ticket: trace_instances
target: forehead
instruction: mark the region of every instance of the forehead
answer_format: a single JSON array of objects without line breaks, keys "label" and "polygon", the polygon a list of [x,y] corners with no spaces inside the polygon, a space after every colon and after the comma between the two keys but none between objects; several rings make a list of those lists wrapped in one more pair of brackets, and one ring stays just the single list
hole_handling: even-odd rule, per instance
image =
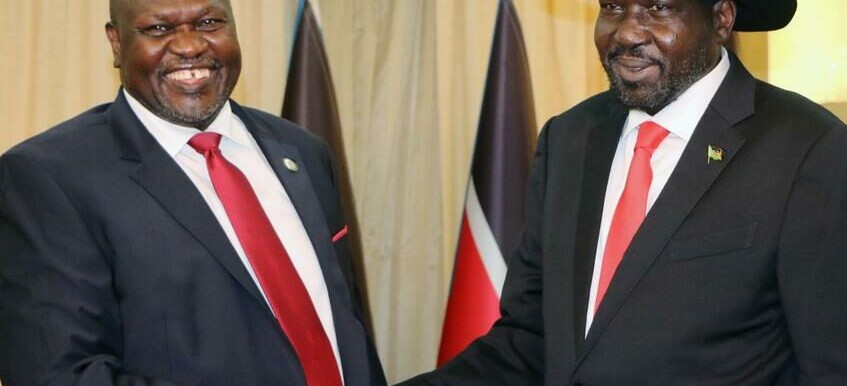
[{"label": "forehead", "polygon": [[601,5],[611,3],[615,3],[625,5],[639,5],[647,7],[654,5],[661,4],[679,7],[699,7],[710,6],[720,0],[596,0]]},{"label": "forehead", "polygon": [[[662,5],[670,8],[670,13],[657,14],[656,18],[650,20],[661,20],[689,25],[699,25],[712,19],[714,11],[713,6],[718,0],[598,0],[598,3],[602,6],[614,4],[624,9],[641,12],[648,12],[653,6]],[[659,15],[664,15],[660,19]]]},{"label": "forehead", "polygon": [[118,0],[117,13],[121,17],[132,19],[139,17],[159,17],[164,18],[185,15],[193,15],[204,14],[214,12],[222,12],[227,14],[231,14],[231,8],[229,0]]}]

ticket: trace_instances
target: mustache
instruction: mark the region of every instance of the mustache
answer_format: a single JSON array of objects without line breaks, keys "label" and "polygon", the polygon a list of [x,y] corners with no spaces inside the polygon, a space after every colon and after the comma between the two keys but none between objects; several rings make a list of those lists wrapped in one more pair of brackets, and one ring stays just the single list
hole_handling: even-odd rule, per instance
[{"label": "mustache", "polygon": [[629,47],[617,46],[608,51],[603,59],[607,65],[616,59],[622,56],[647,60],[656,64],[663,68],[664,64],[661,60],[646,53],[642,46]]},{"label": "mustache", "polygon": [[208,57],[199,57],[195,58],[182,58],[165,63],[162,63],[159,67],[160,72],[166,72],[174,69],[188,67],[188,66],[195,67],[208,68],[214,70],[220,69],[222,65],[220,61],[214,58]]}]

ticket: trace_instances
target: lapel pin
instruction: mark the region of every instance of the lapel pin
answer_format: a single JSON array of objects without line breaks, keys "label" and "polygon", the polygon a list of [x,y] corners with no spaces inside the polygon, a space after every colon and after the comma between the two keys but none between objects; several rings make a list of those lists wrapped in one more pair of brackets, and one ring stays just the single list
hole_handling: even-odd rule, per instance
[{"label": "lapel pin", "polygon": [[721,162],[723,160],[724,152],[722,148],[710,145],[709,145],[707,149],[707,163],[717,162]]},{"label": "lapel pin", "polygon": [[293,160],[289,158],[284,158],[283,161],[284,164],[287,169],[292,172],[296,172],[300,169],[299,168],[298,164]]}]

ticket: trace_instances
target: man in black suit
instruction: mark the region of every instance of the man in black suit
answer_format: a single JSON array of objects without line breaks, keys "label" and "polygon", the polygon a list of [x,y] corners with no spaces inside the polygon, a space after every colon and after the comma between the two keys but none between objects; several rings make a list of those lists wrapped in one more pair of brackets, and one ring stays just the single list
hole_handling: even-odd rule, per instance
[{"label": "man in black suit", "polygon": [[788,24],[796,9],[796,0],[601,0],[594,38],[611,85],[609,91],[593,97],[547,122],[541,133],[528,189],[526,230],[521,244],[511,260],[501,299],[502,317],[487,334],[439,370],[408,381],[407,385],[847,385],[847,312],[843,303],[847,288],[847,136],[843,122],[803,97],[754,79],[734,55],[723,48],[733,31],[774,30]]},{"label": "man in black suit", "polygon": [[231,7],[228,0],[113,0],[106,31],[123,84],[114,103],[97,107],[11,149],[0,158],[0,377],[5,385],[384,385],[385,379],[375,351],[362,323],[361,300],[356,290],[330,153],[323,142],[288,122],[228,100],[240,72],[240,53]]}]

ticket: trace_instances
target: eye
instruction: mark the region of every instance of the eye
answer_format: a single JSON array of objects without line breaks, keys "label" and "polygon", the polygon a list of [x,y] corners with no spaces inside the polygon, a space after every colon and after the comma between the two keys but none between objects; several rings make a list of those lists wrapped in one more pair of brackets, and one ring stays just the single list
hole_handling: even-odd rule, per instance
[{"label": "eye", "polygon": [[156,24],[148,26],[138,29],[141,33],[148,36],[157,37],[163,36],[171,32],[173,28],[172,26],[165,24]]},{"label": "eye", "polygon": [[605,2],[600,4],[601,10],[602,12],[606,13],[610,13],[620,11],[622,8],[620,4],[613,2]]},{"label": "eye", "polygon": [[216,30],[220,28],[225,24],[224,20],[208,18],[209,19],[203,19],[197,22],[195,26],[198,30],[205,31],[212,31]]},{"label": "eye", "polygon": [[666,4],[653,4],[648,8],[650,11],[661,12],[670,10],[670,7]]}]

